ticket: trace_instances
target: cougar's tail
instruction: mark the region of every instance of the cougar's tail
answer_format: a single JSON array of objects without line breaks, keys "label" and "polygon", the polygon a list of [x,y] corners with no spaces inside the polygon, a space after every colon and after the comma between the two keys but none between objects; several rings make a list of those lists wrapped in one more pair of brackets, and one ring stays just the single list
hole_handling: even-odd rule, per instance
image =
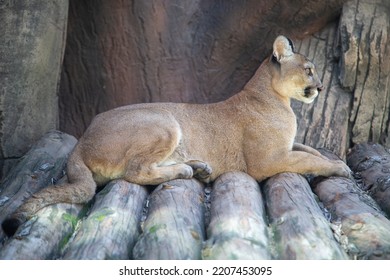
[{"label": "cougar's tail", "polygon": [[82,159],[79,147],[76,147],[69,158],[67,166],[67,174],[69,183],[61,185],[47,187],[34,194],[29,198],[12,214],[1,224],[4,231],[8,236],[12,236],[16,231],[20,225],[29,219],[39,210],[49,205],[59,203],[69,203],[82,204],[87,202],[93,198],[96,190],[96,184],[93,179],[92,173]]}]

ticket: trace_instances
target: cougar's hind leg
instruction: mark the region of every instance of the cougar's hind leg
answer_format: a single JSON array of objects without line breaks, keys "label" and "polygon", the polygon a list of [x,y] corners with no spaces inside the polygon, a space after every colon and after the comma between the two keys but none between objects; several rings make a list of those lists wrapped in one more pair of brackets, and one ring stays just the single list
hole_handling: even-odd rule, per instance
[{"label": "cougar's hind leg", "polygon": [[127,164],[124,179],[130,182],[142,185],[156,185],[174,179],[183,179],[192,178],[194,173],[192,167],[184,162],[178,151],[180,149],[182,133],[179,124],[174,120],[167,124],[165,123],[160,124],[159,129],[154,129],[153,131],[149,131],[147,144],[143,142],[139,149],[133,145],[132,149],[127,154]]},{"label": "cougar's hind leg", "polygon": [[162,183],[168,181],[176,179],[185,179],[192,178],[193,174],[192,168],[188,165],[181,163],[174,164],[166,166],[159,166],[156,163],[145,165],[137,169],[128,169],[124,178],[127,181],[136,183],[142,185],[157,185]]},{"label": "cougar's hind leg", "polygon": [[184,163],[172,163],[169,165],[164,165],[153,163],[145,163],[140,165],[140,168],[136,169],[128,169],[126,174],[125,179],[131,182],[136,182],[139,184],[156,185],[170,180],[177,179],[188,179],[194,177],[204,182],[208,182],[212,171],[211,167],[206,163],[202,161],[196,160],[191,160]]},{"label": "cougar's hind leg", "polygon": [[91,171],[88,168],[84,163],[76,149],[69,159],[67,172],[69,183],[61,185],[47,187],[34,194],[29,198],[8,218],[1,224],[4,231],[8,236],[12,236],[20,225],[32,217],[37,212],[41,209],[49,205],[57,203],[69,203],[82,204],[88,202],[95,195],[96,185],[93,179]]},{"label": "cougar's hind leg", "polygon": [[135,181],[139,184],[153,185],[157,185],[162,183],[168,181],[175,179],[188,179],[194,177],[204,182],[208,182],[212,171],[211,167],[207,163],[200,161],[196,160],[192,160],[184,163],[176,163],[169,165],[159,165],[155,163],[149,164],[145,164],[141,165],[142,167],[137,170],[129,169],[126,174],[125,180],[135,182]]},{"label": "cougar's hind leg", "polygon": [[186,162],[187,165],[191,166],[194,172],[194,177],[204,182],[208,183],[210,178],[210,176],[212,173],[212,169],[208,163],[198,160],[191,160]]}]

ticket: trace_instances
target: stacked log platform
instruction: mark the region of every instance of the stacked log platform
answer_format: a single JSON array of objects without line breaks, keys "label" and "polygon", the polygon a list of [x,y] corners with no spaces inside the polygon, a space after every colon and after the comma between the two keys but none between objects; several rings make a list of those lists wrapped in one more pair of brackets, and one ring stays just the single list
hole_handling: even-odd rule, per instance
[{"label": "stacked log platform", "polygon": [[[183,179],[170,181],[157,186],[140,186],[121,180],[112,181],[99,191],[91,202],[86,205],[56,204],[42,209],[31,219],[20,227],[14,236],[9,238],[3,235],[0,247],[0,259],[181,259],[253,259],[390,259],[390,221],[388,217],[388,190],[390,153],[382,146],[377,144],[364,144],[355,146],[348,155],[348,163],[357,178],[323,177],[312,178],[292,173],[278,174],[262,182],[257,182],[244,172],[227,172],[206,188],[203,184],[194,179]],[[2,204],[0,213],[4,218],[27,197],[34,191],[57,182],[51,178],[63,177],[65,160],[75,143],[74,139],[63,133],[51,132],[41,139],[7,177],[1,187]],[[322,151],[329,157],[335,157],[333,153]],[[205,189],[211,189],[210,196]],[[58,181],[67,180],[65,176]]]}]

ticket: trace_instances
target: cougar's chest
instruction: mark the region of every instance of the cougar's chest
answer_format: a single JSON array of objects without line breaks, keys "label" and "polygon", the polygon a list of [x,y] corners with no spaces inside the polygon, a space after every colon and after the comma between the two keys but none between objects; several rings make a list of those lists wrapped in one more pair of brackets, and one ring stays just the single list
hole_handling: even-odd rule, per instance
[{"label": "cougar's chest", "polygon": [[267,127],[267,133],[269,137],[269,141],[273,141],[273,142],[278,144],[279,147],[283,147],[292,148],[296,134],[297,128],[297,124],[296,117],[294,113],[291,108],[281,108],[276,112],[268,116],[270,121]]}]

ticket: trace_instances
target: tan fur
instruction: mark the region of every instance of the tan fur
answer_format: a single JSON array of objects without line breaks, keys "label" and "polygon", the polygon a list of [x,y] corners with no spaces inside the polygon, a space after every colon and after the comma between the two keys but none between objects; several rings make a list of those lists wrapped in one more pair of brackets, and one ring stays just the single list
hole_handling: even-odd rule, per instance
[{"label": "tan fur", "polygon": [[36,194],[31,198],[14,213],[13,217],[22,223],[41,208],[49,204],[61,202],[76,203],[84,203],[91,199],[95,192],[95,182],[101,186],[114,179],[122,178],[130,182],[145,185],[155,185],[172,179],[197,177],[205,181],[212,181],[225,172],[236,170],[246,172],[258,181],[282,172],[308,173],[326,176],[349,176],[349,168],[341,161],[330,161],[323,157],[315,150],[301,144],[293,144],[296,131],[296,118],[290,106],[290,97],[308,103],[312,102],[322,87],[313,63],[302,55],[293,52],[293,47],[287,38],[280,36],[275,40],[273,55],[263,62],[253,77],[238,94],[223,102],[202,105],[166,103],[139,104],[122,107],[97,115],[78,143],[68,162],[69,185],[48,188]]}]

